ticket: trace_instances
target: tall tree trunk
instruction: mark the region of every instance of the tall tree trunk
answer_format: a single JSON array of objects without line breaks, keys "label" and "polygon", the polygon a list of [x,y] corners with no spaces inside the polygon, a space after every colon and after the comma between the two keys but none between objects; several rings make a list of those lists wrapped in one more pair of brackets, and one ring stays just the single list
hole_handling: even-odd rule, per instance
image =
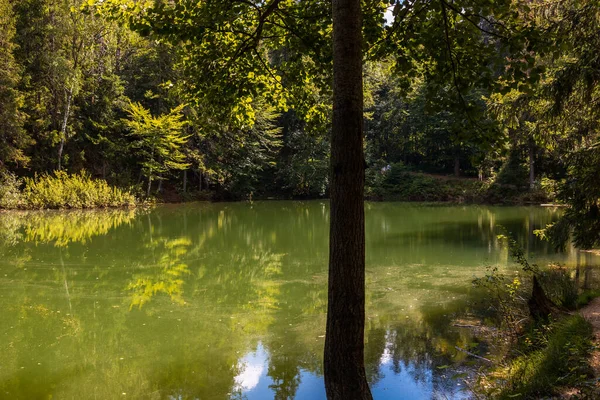
[{"label": "tall tree trunk", "polygon": [[460,177],[460,150],[457,148],[455,148],[454,151],[454,174],[456,177]]},{"label": "tall tree trunk", "polygon": [[360,0],[333,0],[334,96],[331,148],[330,238],[327,324],[324,354],[324,374],[327,399],[359,400],[372,399],[367,381],[364,366],[365,277],[365,243],[363,194],[365,162],[363,152],[363,110],[361,9]]},{"label": "tall tree trunk", "polygon": [[531,190],[535,187],[535,170],[534,166],[535,160],[535,142],[532,136],[531,138],[530,136],[528,149],[529,153],[529,184]]},{"label": "tall tree trunk", "polygon": [[183,173],[183,192],[186,193],[187,189],[187,170],[184,170]]},{"label": "tall tree trunk", "polygon": [[68,89],[67,94],[66,104],[64,112],[63,119],[61,126],[60,137],[60,142],[58,152],[58,170],[61,170],[62,166],[62,157],[66,140],[66,132],[71,105],[73,95],[74,87],[73,83],[72,86]]}]

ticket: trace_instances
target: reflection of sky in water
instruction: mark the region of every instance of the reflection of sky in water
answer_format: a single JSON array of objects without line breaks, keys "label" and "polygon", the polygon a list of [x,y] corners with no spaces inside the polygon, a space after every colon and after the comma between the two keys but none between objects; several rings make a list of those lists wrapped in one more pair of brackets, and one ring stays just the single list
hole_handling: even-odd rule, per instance
[{"label": "reflection of sky in water", "polygon": [[[393,344],[389,342],[381,357],[379,366],[380,378],[376,384],[371,388],[374,399],[378,400],[395,399],[467,399],[468,395],[462,391],[461,384],[451,380],[441,383],[441,387],[435,388],[432,370],[428,369],[424,375],[418,372],[412,363],[403,364],[400,368],[396,368],[389,348]],[[274,384],[273,379],[267,375],[269,363],[269,354],[260,342],[255,351],[247,353],[238,363],[239,373],[235,378],[235,388],[232,399],[257,400],[275,399]],[[295,399],[301,400],[305,399],[316,400],[326,398],[323,377],[300,369],[300,383],[296,393]],[[448,386],[458,385],[454,390]]]},{"label": "reflection of sky in water", "polygon": [[[259,343],[256,350],[245,355],[238,364],[240,372],[235,378],[236,387],[235,388],[237,393],[231,397],[235,399],[240,398],[246,400],[263,400],[275,398],[275,393],[272,388],[274,382],[272,378],[267,375],[269,360],[269,355],[261,343]],[[296,393],[296,399],[325,399],[325,390],[322,377],[318,377],[313,374],[301,369],[300,372],[300,384]]]},{"label": "reflection of sky in water", "polygon": [[263,346],[259,343],[255,352],[249,353],[238,362],[238,367],[241,371],[240,374],[235,377],[235,388],[238,390],[247,391],[251,391],[256,388],[264,374],[267,365],[265,365],[268,355]]},{"label": "reflection of sky in water", "polygon": [[[469,398],[467,393],[461,392],[462,384],[451,379],[447,379],[446,382],[441,382],[441,387],[435,388],[432,370],[428,368],[423,376],[417,371],[415,365],[410,362],[401,364],[403,366],[395,366],[392,353],[389,349],[393,346],[392,342],[386,341],[386,348],[381,356],[379,366],[380,378],[376,384],[371,387],[373,397],[378,400],[391,399],[456,399],[456,400]],[[452,390],[451,385],[457,385],[458,390]],[[388,331],[386,339],[391,335]]]}]

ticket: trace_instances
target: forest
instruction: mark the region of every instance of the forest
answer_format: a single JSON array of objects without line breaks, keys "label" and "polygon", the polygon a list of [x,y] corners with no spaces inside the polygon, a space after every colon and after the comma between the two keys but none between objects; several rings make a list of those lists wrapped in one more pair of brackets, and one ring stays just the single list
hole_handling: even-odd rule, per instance
[{"label": "forest", "polygon": [[[372,301],[365,290],[365,207],[364,200],[472,204],[561,206],[560,217],[543,215],[541,227],[531,212],[514,217],[527,220],[526,245],[534,244],[533,233],[557,250],[588,250],[600,247],[600,6],[599,0],[128,0],[0,0],[0,208],[5,217],[7,248],[19,248],[22,237],[61,247],[58,253],[69,310],[73,311],[62,247],[68,255],[67,229],[51,229],[59,222],[68,224],[68,214],[35,226],[37,215],[22,210],[130,207],[201,200],[230,201],[329,199],[328,206],[297,206],[307,215],[319,213],[330,224],[327,299],[319,298],[320,315],[326,315],[323,369],[327,399],[372,399],[365,369],[365,305]],[[527,259],[518,242],[498,233],[493,217],[480,212],[477,227],[490,252],[502,248],[527,275],[530,315],[554,336],[535,336],[524,361],[516,357],[514,371],[545,376],[551,383],[534,385],[535,378],[506,377],[516,395],[543,393],[558,382],[556,365],[568,365],[567,375],[577,382],[581,366],[561,363],[564,349],[585,359],[590,326],[580,317],[554,326],[544,318],[564,311],[566,291],[552,293],[552,280]],[[119,226],[144,232],[141,269],[148,268],[146,255],[164,250],[164,256],[150,265],[169,264],[156,280],[143,276],[128,286],[139,292],[130,304],[141,307],[159,292],[183,307],[183,278],[191,274],[184,259],[192,242],[187,236],[155,239],[154,232],[163,230],[161,215],[176,220],[167,207],[154,213],[141,206],[139,219],[132,213],[119,224],[106,222],[93,229],[90,216],[72,219],[82,245],[89,239],[80,224],[106,235]],[[250,233],[240,243],[251,248],[239,260],[255,260],[259,273],[283,274],[280,261],[290,252],[259,253],[286,230],[275,223],[269,240],[253,242]],[[510,280],[493,268],[478,285],[514,298],[523,290],[521,277]],[[243,234],[243,223],[228,231],[235,224],[224,207],[200,236],[197,252],[220,230]],[[441,237],[418,225],[436,212],[427,209],[413,225],[422,231],[410,239],[428,245]],[[255,289],[267,298],[276,297],[279,283],[272,284],[270,274],[268,284]],[[506,309],[504,328],[517,330],[514,311]],[[254,214],[247,214],[248,231],[258,229]],[[453,241],[449,226],[440,226],[444,240]],[[224,394],[235,375],[228,372]],[[493,232],[482,234],[485,219]],[[3,209],[17,209],[24,214],[4,213]],[[14,214],[31,220],[24,226]],[[207,273],[198,267],[197,282]],[[569,305],[577,304],[577,287]],[[211,262],[220,267],[220,252]],[[32,261],[24,254],[18,263]],[[381,222],[382,230],[394,217]]]},{"label": "forest", "polygon": [[[217,27],[222,17],[223,29],[204,28],[204,10],[187,12],[186,2],[152,8],[143,1],[104,2],[37,0],[2,0],[0,16],[2,22],[0,88],[0,164],[5,182],[22,187],[25,179],[43,179],[60,171],[97,178],[130,191],[140,198],[152,196],[172,202],[191,199],[312,198],[328,196],[332,99],[331,10],[321,1],[280,4],[277,11],[258,22],[242,1],[229,14],[248,12],[246,19],[223,14],[211,22]],[[508,203],[535,203],[574,200],[577,178],[595,177],[598,157],[597,113],[599,64],[596,54],[598,9],[593,1],[521,1],[404,2],[364,1],[364,141],[367,197],[374,199]],[[250,38],[255,25],[263,37]],[[586,188],[599,187],[594,179]]]}]

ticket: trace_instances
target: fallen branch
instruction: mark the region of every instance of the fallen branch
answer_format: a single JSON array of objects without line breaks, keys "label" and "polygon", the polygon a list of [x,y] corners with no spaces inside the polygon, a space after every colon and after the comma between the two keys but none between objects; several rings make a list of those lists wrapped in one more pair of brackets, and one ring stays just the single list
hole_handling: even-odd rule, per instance
[{"label": "fallen branch", "polygon": [[494,363],[489,359],[485,358],[468,351],[457,346],[455,346],[455,349],[462,352],[466,353],[468,355],[481,360],[485,361],[489,363]]}]

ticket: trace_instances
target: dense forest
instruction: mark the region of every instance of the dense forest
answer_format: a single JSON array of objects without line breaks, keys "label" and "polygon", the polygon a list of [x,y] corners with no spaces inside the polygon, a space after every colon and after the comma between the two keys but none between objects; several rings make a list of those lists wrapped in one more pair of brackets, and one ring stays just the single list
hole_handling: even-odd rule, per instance
[{"label": "dense forest", "polygon": [[[30,203],[44,205],[39,193],[52,190],[52,178],[68,185],[69,174],[76,174],[82,185],[96,177],[143,198],[148,196],[173,201],[203,198],[223,199],[328,197],[329,191],[329,162],[332,98],[331,9],[322,1],[276,2],[273,11],[257,19],[251,6],[241,0],[226,12],[216,7],[195,14],[186,2],[93,2],[78,0],[0,0],[0,63],[0,168],[3,172],[3,207],[10,207],[11,195],[25,187]],[[370,0],[363,3],[366,195],[374,199],[536,203],[560,200],[576,204],[582,214],[598,212],[598,83],[600,72],[598,53],[598,7],[594,1],[403,2]],[[120,201],[131,202],[125,192]]]}]

